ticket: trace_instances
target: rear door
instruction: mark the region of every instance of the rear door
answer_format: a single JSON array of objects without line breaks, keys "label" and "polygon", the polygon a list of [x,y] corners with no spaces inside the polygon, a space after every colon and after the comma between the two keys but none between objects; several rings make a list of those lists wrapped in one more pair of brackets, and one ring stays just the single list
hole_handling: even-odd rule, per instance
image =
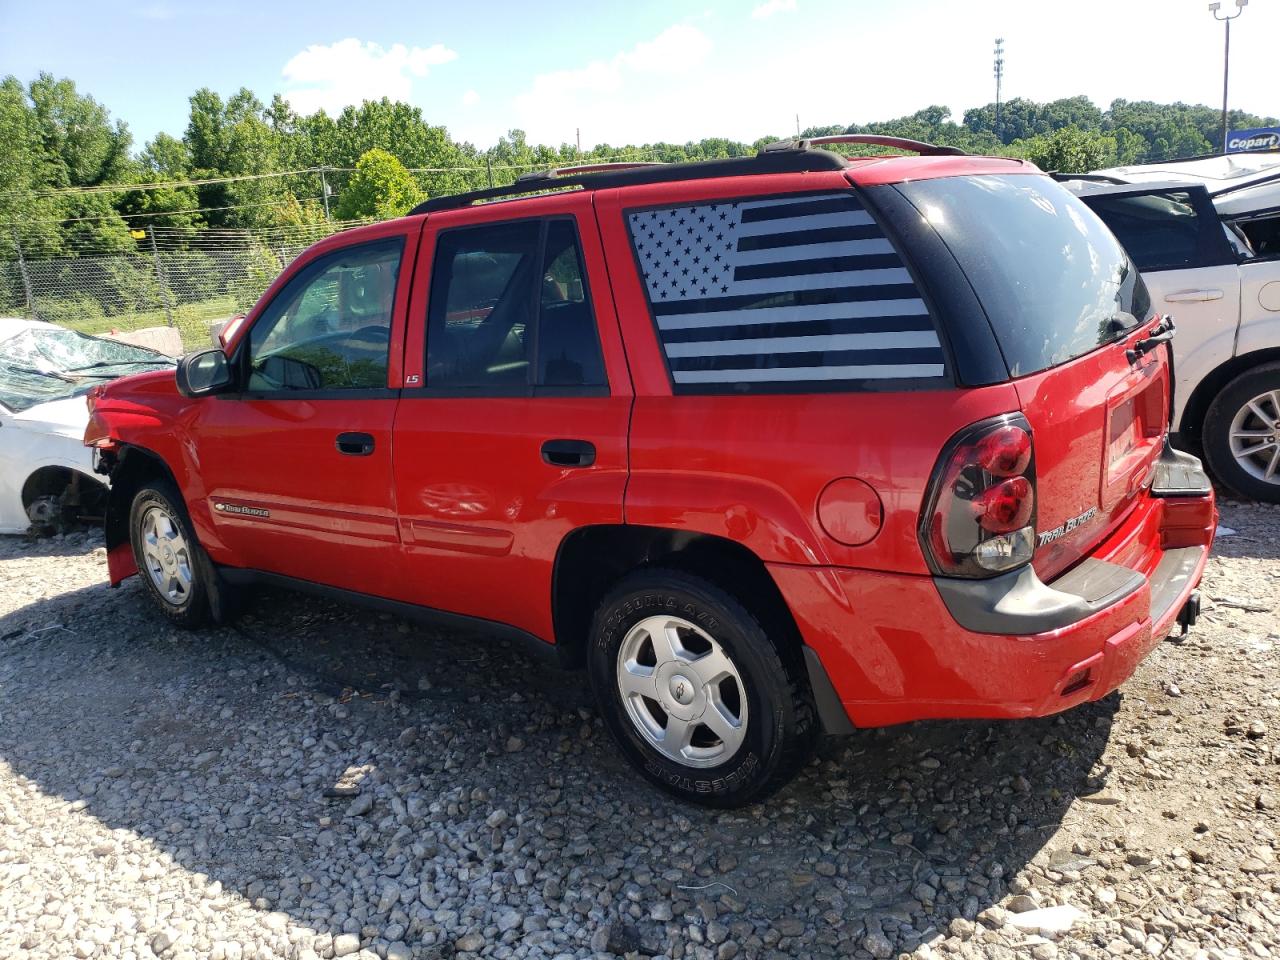
[{"label": "rear door", "polygon": [[1241,305],[1241,275],[1237,260],[1207,194],[1201,186],[1182,189],[1145,190],[1138,188],[1115,190],[1109,187],[1096,194],[1086,194],[1081,198],[1111,229],[1141,271],[1156,310],[1173,316],[1179,328],[1175,342],[1175,429],[1181,429],[1181,408],[1203,378],[1233,355]]},{"label": "rear door", "polygon": [[403,540],[403,598],[414,603],[510,624],[549,641],[553,638],[550,604],[555,556],[566,535],[582,526],[620,523],[627,470],[627,433],[632,394],[589,193],[432,214],[424,232],[414,288],[429,295],[416,301],[406,353],[406,385],[395,421],[395,485]]},{"label": "rear door", "polygon": [[397,402],[401,351],[413,253],[421,221],[397,221],[340,248],[317,252],[257,311],[236,352],[241,392],[204,398],[196,407],[198,422],[190,428],[206,496],[192,508],[206,510],[220,543],[210,549],[217,561],[381,596],[396,595],[398,538],[393,496],[391,430]]},{"label": "rear door", "polygon": [[1153,306],[1139,273],[1114,236],[1075,196],[1044,176],[955,176],[907,183],[898,188],[942,237],[982,302],[1033,433],[1037,482],[1037,548],[1033,563],[1042,577],[1051,577],[1079,559],[1119,523],[1148,479],[1166,430],[1169,377],[1168,350],[1160,343],[1140,352],[1133,347],[1154,325]]}]

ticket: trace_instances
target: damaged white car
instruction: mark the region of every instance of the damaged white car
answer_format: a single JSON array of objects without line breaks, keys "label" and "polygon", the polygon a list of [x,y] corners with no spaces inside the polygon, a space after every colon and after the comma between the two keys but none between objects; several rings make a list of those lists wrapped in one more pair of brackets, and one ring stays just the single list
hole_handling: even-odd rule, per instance
[{"label": "damaged white car", "polygon": [[99,516],[106,488],[93,471],[90,452],[82,443],[88,415],[84,394],[94,385],[134,373],[174,365],[172,358],[148,349],[85,334],[40,321],[0,317],[0,533],[23,533],[30,529],[49,530],[80,519]]}]

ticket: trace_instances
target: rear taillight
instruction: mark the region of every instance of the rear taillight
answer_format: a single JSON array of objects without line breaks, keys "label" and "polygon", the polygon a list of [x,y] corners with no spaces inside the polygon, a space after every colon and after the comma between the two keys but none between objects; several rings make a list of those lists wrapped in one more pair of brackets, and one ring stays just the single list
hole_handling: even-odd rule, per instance
[{"label": "rear taillight", "polygon": [[920,537],[930,568],[938,575],[974,578],[989,577],[1029,563],[1035,548],[1036,489],[1033,443],[1029,424],[1021,414],[1009,414],[976,423],[952,437],[939,460],[931,481],[920,526]]}]

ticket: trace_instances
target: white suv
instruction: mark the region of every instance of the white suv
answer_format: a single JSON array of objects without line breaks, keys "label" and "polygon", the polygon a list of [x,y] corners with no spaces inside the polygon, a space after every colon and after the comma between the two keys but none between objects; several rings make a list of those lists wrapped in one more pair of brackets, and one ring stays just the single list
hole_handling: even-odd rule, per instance
[{"label": "white suv", "polygon": [[1207,464],[1218,480],[1241,495],[1280,504],[1280,235],[1280,157],[1272,166],[1235,177],[1211,195],[1204,175],[1181,170],[1207,161],[1161,166],[1159,179],[1147,168],[1123,168],[1062,180],[1111,227],[1142,272],[1156,309],[1173,314],[1177,325],[1175,345],[1175,392],[1172,428],[1179,443],[1203,451]]}]

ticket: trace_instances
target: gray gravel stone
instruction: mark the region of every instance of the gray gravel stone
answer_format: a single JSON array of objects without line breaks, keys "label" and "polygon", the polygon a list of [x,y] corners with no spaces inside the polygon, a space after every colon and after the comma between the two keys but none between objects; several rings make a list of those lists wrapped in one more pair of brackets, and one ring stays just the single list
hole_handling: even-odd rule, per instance
[{"label": "gray gravel stone", "polygon": [[[1274,576],[1280,517],[1223,499],[1233,529],[1209,564],[1206,595],[1245,597],[1265,611],[1211,606],[1186,639],[1159,645],[1119,694],[1054,717],[1015,723],[918,723],[825,742],[794,784],[746,810],[716,811],[680,804],[643,783],[618,759],[579,676],[539,666],[502,641],[442,632],[295,594],[263,592],[236,627],[175,632],[152,614],[136,581],[105,589],[102,542],[0,540],[0,958],[126,960],[436,959],[458,952],[504,960],[637,956],[708,960],[913,956],[923,960],[1100,960],[1161,950],[1166,960],[1251,960],[1280,955],[1274,798],[1280,791],[1275,678],[1280,672],[1280,577]],[[1017,917],[1069,903],[1082,909],[1069,928],[1032,916],[1034,930],[1017,930]],[[1162,693],[1174,677],[1182,696]]]}]

